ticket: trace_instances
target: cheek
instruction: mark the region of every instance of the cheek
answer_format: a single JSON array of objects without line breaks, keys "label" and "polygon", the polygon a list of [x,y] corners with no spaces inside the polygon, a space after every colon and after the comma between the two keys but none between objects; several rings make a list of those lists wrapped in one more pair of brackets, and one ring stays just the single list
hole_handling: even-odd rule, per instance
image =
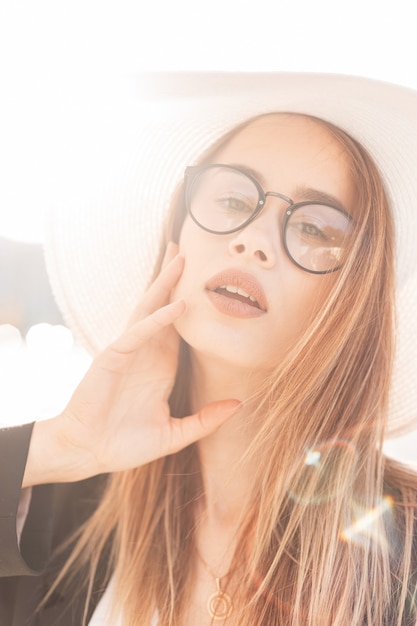
[{"label": "cheek", "polygon": [[280,317],[283,324],[287,327],[288,335],[295,339],[303,333],[314,319],[325,304],[334,285],[335,279],[333,275],[321,276],[310,274],[300,275],[292,281],[287,283],[287,288],[285,291],[285,296],[282,300]]},{"label": "cheek", "polygon": [[179,239],[179,252],[185,259],[184,269],[180,278],[171,295],[171,300],[181,298],[185,299],[188,307],[196,306],[196,299],[204,290],[204,285],[205,281],[208,277],[210,262],[218,256],[218,251],[214,242],[207,239],[204,232],[199,229],[190,218],[186,218]]},{"label": "cheek", "polygon": [[198,238],[198,232],[195,223],[191,220],[190,216],[187,216],[184,221],[181,229],[178,242],[179,248],[180,253],[185,256],[186,252],[193,249],[193,244]]},{"label": "cheek", "polygon": [[196,238],[190,230],[192,230],[191,220],[188,216],[184,222],[183,226],[180,233],[178,244],[179,250],[179,254],[184,257],[185,263],[183,272],[177,284],[172,291],[171,296],[171,301],[180,298],[184,298],[189,290],[193,278],[192,275],[192,270],[195,265],[195,242]]},{"label": "cheek", "polygon": [[185,220],[180,234],[179,243],[179,252],[185,259],[184,271],[174,291],[180,297],[191,297],[202,290],[205,282],[209,277],[211,272],[217,271],[220,258],[224,257],[225,250],[224,245],[225,240],[218,236],[212,235],[204,231],[197,226],[189,216]]}]

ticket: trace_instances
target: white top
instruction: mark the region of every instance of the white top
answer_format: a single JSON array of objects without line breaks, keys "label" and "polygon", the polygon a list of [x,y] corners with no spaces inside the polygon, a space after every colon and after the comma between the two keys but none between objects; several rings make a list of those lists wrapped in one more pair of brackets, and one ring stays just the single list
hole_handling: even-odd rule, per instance
[{"label": "white top", "polygon": [[111,606],[113,591],[114,583],[113,578],[107,587],[94,612],[88,626],[122,626],[122,620],[121,615],[114,621],[113,619],[110,623],[110,618]]},{"label": "white top", "polygon": [[[107,587],[94,612],[88,626],[123,626],[122,619],[122,615],[120,615],[114,620],[110,621],[109,615],[110,616],[112,601],[114,590],[114,580],[112,579]],[[158,615],[156,611],[153,617],[150,626],[157,626],[158,622]]]}]

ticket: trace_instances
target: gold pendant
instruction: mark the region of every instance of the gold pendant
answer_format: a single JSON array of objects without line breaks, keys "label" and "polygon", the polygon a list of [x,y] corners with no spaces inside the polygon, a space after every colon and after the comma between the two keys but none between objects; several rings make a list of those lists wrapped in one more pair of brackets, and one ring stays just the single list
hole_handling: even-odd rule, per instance
[{"label": "gold pendant", "polygon": [[212,619],[217,620],[223,620],[227,619],[230,615],[233,609],[232,601],[230,597],[227,593],[222,591],[220,585],[220,579],[216,577],[216,581],[217,591],[213,594],[212,594],[208,600],[207,605],[208,612]]}]

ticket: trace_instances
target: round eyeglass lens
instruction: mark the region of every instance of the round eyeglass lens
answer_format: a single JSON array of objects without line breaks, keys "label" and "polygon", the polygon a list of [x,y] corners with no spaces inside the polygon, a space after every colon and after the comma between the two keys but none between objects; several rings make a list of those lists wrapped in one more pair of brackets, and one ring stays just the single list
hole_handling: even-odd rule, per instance
[{"label": "round eyeglass lens", "polygon": [[205,229],[219,233],[225,232],[237,229],[250,219],[257,207],[259,200],[259,192],[254,182],[243,173],[231,168],[214,166],[201,171],[194,179],[189,190],[189,210],[195,221]]},{"label": "round eyeglass lens", "polygon": [[325,273],[334,271],[342,265],[349,247],[350,238],[353,228],[352,219],[346,214],[337,208],[321,204],[308,204],[296,208],[291,214],[285,224],[285,245],[288,253],[295,263],[308,271],[318,273]]}]

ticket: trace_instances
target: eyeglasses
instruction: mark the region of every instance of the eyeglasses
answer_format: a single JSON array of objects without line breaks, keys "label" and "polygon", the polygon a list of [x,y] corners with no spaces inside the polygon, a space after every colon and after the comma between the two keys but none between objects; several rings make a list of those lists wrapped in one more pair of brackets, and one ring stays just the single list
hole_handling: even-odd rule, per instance
[{"label": "eyeglasses", "polygon": [[327,203],[307,201],[296,203],[290,198],[282,194],[274,192],[265,192],[255,178],[248,173],[235,167],[226,165],[211,164],[200,166],[188,166],[185,172],[185,201],[187,211],[196,224],[204,230],[214,234],[224,235],[234,233],[244,228],[258,216],[264,207],[267,196],[274,196],[282,199],[289,204],[282,219],[282,242],[287,255],[296,265],[306,271],[317,274],[326,274],[340,269],[350,244],[353,227],[353,221],[350,215],[342,209]]}]

